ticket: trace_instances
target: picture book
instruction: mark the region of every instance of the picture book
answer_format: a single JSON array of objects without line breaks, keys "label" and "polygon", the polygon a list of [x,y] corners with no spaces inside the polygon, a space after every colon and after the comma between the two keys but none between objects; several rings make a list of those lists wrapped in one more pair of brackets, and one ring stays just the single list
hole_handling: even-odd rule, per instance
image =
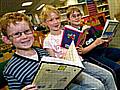
[{"label": "picture book", "polygon": [[82,37],[83,31],[81,30],[79,30],[71,26],[67,25],[65,25],[64,28],[64,30],[62,38],[61,47],[67,48],[68,49],[72,41],[74,41],[75,45],[76,46],[77,46],[82,43],[83,38]]},{"label": "picture book", "polygon": [[119,21],[115,20],[107,20],[104,27],[101,38],[106,39],[110,37],[111,37],[115,36],[117,28],[116,30],[116,28],[119,23]]},{"label": "picture book", "polygon": [[79,58],[78,59],[78,55],[74,45],[74,43],[73,43],[68,50],[67,55],[66,53],[65,58],[61,59],[52,57],[48,57],[44,56],[41,60],[39,69],[36,75],[34,81],[33,79],[33,84],[38,85],[36,86],[40,89],[38,90],[62,90],[66,89],[66,87],[70,84],[72,80],[76,78],[82,71],[84,68],[84,67],[81,61],[83,59]]}]

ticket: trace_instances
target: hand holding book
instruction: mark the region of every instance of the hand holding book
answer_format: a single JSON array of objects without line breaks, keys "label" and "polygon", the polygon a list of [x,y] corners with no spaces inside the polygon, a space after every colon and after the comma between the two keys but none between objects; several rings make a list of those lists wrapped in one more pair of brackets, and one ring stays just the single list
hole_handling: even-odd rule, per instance
[{"label": "hand holding book", "polygon": [[79,55],[81,55],[83,53],[83,49],[82,45],[78,45],[80,46],[76,47],[76,49]]}]

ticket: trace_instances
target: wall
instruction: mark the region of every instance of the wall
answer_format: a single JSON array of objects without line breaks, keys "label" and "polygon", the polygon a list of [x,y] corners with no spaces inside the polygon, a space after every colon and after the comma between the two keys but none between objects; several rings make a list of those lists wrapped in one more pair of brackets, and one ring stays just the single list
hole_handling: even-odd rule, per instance
[{"label": "wall", "polygon": [[78,2],[78,0],[67,0],[66,2],[66,6],[71,5],[77,4]]},{"label": "wall", "polygon": [[120,13],[120,0],[108,0],[110,11],[111,18],[114,18],[114,15]]},{"label": "wall", "polygon": [[[120,0],[108,0],[110,11],[111,18],[114,18],[114,15],[117,14],[119,14],[116,16],[117,20],[119,20],[120,22]],[[120,41],[120,23],[117,27],[117,32],[115,36],[110,43],[110,45],[108,46],[113,47],[120,48],[120,43],[119,45]]]}]

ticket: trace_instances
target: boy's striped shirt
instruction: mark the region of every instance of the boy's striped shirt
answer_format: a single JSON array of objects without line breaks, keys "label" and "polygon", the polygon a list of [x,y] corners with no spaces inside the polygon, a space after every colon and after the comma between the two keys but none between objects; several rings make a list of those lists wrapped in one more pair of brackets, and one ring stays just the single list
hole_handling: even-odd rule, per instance
[{"label": "boy's striped shirt", "polygon": [[32,83],[33,80],[35,75],[37,72],[39,66],[39,62],[41,59],[43,55],[48,56],[48,54],[45,50],[37,48],[34,48],[36,51],[38,55],[39,60],[37,61],[24,57],[20,56],[21,55],[14,54],[13,56],[9,61],[4,71],[4,75],[8,82],[9,89],[12,90],[20,90],[25,86]]}]

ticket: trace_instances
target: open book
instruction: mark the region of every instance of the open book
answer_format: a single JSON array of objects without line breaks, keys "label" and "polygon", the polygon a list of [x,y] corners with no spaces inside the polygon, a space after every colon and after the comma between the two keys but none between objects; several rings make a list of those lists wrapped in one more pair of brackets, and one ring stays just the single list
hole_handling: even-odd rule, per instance
[{"label": "open book", "polygon": [[67,48],[68,49],[72,41],[74,40],[75,45],[76,47],[80,44],[81,44],[84,39],[82,36],[83,36],[82,33],[83,35],[83,31],[81,31],[69,25],[65,25],[64,28],[63,37],[62,38],[61,47]]},{"label": "open book", "polygon": [[[75,46],[70,47],[72,48],[68,48],[73,50],[68,51],[65,58],[63,59],[56,58],[52,57],[46,57],[44,56],[41,60],[39,69],[36,75],[34,81],[33,79],[33,84],[37,85],[39,89],[40,90],[63,90],[70,84],[72,80],[78,76],[82,71],[84,68],[84,67],[80,59],[82,59],[78,57],[77,50],[76,52]],[[75,43],[71,44],[74,45],[74,44]],[[73,48],[75,49],[74,51]],[[76,53],[77,55],[75,55]]]},{"label": "open book", "polygon": [[104,27],[101,38],[105,39],[109,39],[107,38],[115,36],[117,28],[116,30],[116,28],[119,23],[119,21],[115,20],[107,20]]}]

